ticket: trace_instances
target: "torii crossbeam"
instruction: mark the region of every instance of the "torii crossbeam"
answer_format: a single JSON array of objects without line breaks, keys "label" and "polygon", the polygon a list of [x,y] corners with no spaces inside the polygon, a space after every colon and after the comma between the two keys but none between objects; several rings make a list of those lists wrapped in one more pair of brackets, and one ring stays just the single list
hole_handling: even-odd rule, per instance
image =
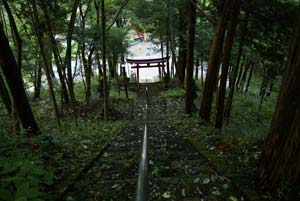
[{"label": "torii crossbeam", "polygon": [[139,83],[139,72],[140,68],[158,68],[159,76],[160,80],[162,80],[162,76],[163,78],[165,72],[164,70],[165,64],[169,58],[170,57],[164,57],[164,58],[146,59],[126,59],[127,63],[132,64],[130,65],[134,65],[130,67],[136,69],[137,69],[137,83]]}]

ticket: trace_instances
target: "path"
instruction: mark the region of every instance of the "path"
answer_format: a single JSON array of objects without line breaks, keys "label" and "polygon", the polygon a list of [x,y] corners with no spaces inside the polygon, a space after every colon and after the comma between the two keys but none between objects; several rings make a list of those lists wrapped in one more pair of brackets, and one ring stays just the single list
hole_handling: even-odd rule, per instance
[{"label": "path", "polygon": [[[165,108],[155,96],[157,84],[149,87],[150,94],[149,99],[148,123],[149,143],[150,200],[184,200],[188,201],[205,200],[215,200],[222,195],[222,191],[231,187],[223,178],[216,175],[214,171],[210,168],[204,157],[190,144],[182,139],[176,131],[169,125],[164,125],[163,117],[165,112]],[[134,118],[128,127],[121,132],[117,138],[103,155],[84,177],[81,181],[77,182],[72,192],[67,195],[66,200],[90,200],[113,201],[119,201],[134,200],[134,195],[136,188],[136,183],[143,131],[144,115],[144,96],[141,92],[134,102]]]}]

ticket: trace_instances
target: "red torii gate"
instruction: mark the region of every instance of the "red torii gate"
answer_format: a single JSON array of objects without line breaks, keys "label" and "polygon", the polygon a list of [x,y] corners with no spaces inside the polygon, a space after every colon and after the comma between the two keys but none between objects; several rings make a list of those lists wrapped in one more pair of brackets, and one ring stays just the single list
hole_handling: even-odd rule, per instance
[{"label": "red torii gate", "polygon": [[158,68],[160,80],[162,80],[162,76],[164,76],[164,70],[165,64],[169,58],[170,57],[164,57],[164,58],[146,59],[126,59],[127,63],[132,64],[134,64],[135,65],[130,67],[137,70],[137,83],[139,83],[139,69],[142,68]]}]

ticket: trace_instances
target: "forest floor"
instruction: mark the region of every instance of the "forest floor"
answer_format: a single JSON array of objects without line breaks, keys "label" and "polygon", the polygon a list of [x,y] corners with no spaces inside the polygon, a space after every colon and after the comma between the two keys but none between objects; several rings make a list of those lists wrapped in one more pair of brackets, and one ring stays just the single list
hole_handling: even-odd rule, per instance
[{"label": "forest floor", "polygon": [[[208,130],[199,133],[204,125],[192,116],[183,115],[184,102],[182,97],[171,97],[161,92],[162,87],[156,83],[148,85],[150,93],[149,97],[148,122],[149,148],[150,200],[156,201],[161,200],[187,201],[216,200],[263,200],[254,192],[254,175],[256,163],[260,153],[256,142],[243,142],[239,140],[222,142],[216,133],[208,137]],[[101,200],[105,201],[122,200],[134,200],[139,161],[143,134],[145,102],[144,86],[141,86],[137,96],[133,101],[132,119],[127,127],[122,130],[105,152],[94,162],[86,173],[68,191],[64,198],[69,201],[74,200]]]}]

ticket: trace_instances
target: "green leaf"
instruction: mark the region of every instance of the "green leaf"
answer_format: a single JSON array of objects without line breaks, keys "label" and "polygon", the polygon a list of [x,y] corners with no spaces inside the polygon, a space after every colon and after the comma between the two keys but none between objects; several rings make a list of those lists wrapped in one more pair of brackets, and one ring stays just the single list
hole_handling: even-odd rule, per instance
[{"label": "green leaf", "polygon": [[6,201],[12,201],[13,199],[13,197],[12,192],[5,189],[0,189],[0,200],[3,201],[1,200]]},{"label": "green leaf", "polygon": [[52,185],[53,184],[54,174],[51,172],[50,172],[43,177],[44,183],[48,185]]},{"label": "green leaf", "polygon": [[23,196],[22,197],[18,197],[14,200],[17,201],[28,201],[27,197]]},{"label": "green leaf", "polygon": [[32,174],[39,176],[43,176],[45,172],[44,171],[42,168],[43,167],[37,166],[39,167],[35,167],[33,170]]},{"label": "green leaf", "polygon": [[27,179],[30,181],[30,185],[33,186],[38,186],[39,182],[40,182],[38,178],[33,176],[29,176]]},{"label": "green leaf", "polygon": [[230,196],[228,200],[231,201],[238,201],[238,199],[234,196]]},{"label": "green leaf", "polygon": [[24,182],[18,186],[17,187],[16,197],[20,197],[20,198],[24,196],[25,195],[27,195],[30,187],[30,183],[27,181],[25,182]]},{"label": "green leaf", "polygon": [[172,177],[169,182],[171,184],[175,185],[179,183],[180,181],[178,177]]},{"label": "green leaf", "polygon": [[171,192],[169,191],[168,191],[164,192],[165,193],[161,196],[166,199],[172,198],[171,197]]},{"label": "green leaf", "polygon": [[11,173],[17,170],[18,168],[19,167],[14,164],[8,163],[5,164],[5,162],[2,170],[0,173],[0,175],[6,175]]}]

